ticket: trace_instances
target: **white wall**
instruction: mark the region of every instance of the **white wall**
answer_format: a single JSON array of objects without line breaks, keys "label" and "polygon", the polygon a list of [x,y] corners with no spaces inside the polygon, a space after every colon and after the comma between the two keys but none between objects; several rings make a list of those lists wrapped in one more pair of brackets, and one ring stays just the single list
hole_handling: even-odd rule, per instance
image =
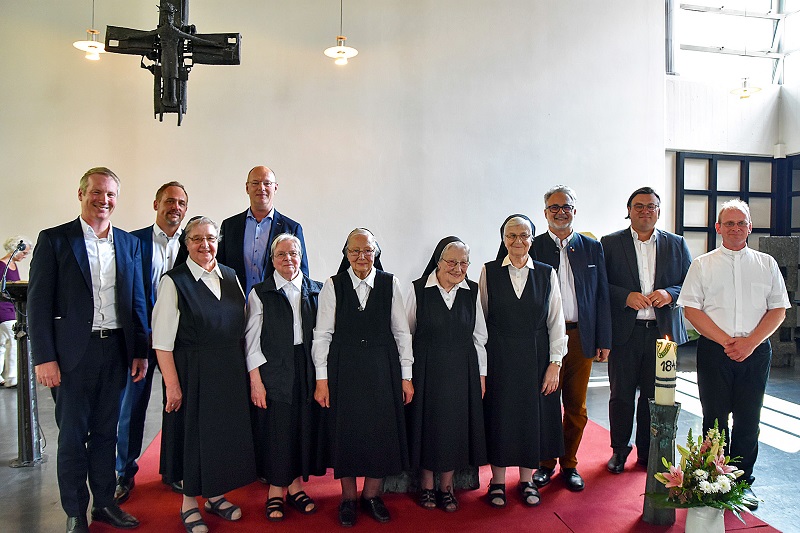
[{"label": "white wall", "polygon": [[[345,235],[356,225],[374,229],[384,249],[384,266],[406,282],[418,276],[439,237],[456,233],[473,247],[471,276],[477,277],[480,263],[495,257],[500,222],[511,212],[528,212],[543,230],[542,192],[554,183],[567,182],[579,192],[578,230],[590,230],[599,236],[624,226],[625,200],[641,184],[664,189],[663,6],[657,2],[618,0],[603,2],[506,0],[491,2],[468,0],[346,0],[343,31],[360,53],[347,67],[337,67],[321,54],[338,32],[338,3],[333,0],[245,0],[227,3],[191,0],[190,21],[202,32],[239,31],[243,36],[242,66],[196,66],[189,79],[189,110],[180,129],[171,115],[162,124],[152,118],[152,76],[139,68],[139,57],[105,54],[100,62],[88,62],[69,43],[84,37],[92,2],[77,0],[23,2],[0,0],[0,71],[0,152],[4,197],[0,226],[2,236],[21,232],[35,237],[39,230],[78,216],[77,179],[90,166],[107,165],[120,175],[124,185],[114,220],[119,227],[133,229],[152,223],[152,196],[159,184],[175,178],[185,183],[190,195],[190,215],[202,213],[218,220],[245,209],[244,180],[252,165],[267,164],[276,171],[279,183],[277,209],[304,223],[312,276],[320,280],[334,272]],[[97,3],[97,28],[113,25],[151,30],[157,22],[155,1],[105,0]]]},{"label": "white wall", "polygon": [[786,151],[787,155],[800,154],[800,13],[794,13],[786,18],[785,35],[785,49],[795,51],[787,56],[784,62],[784,70],[785,82],[781,92],[783,113],[781,114],[780,131],[780,141],[786,145]]}]

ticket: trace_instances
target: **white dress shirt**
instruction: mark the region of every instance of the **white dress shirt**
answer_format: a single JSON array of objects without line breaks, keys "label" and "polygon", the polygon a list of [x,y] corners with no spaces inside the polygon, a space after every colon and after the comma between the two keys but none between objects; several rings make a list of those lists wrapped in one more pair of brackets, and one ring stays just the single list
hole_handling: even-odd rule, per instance
[{"label": "white dress shirt", "polygon": [[562,305],[565,321],[570,322],[578,322],[579,318],[574,276],[571,267],[568,251],[570,242],[574,236],[574,232],[571,232],[569,236],[562,240],[548,229],[548,233],[558,247],[560,256],[558,272],[559,286],[561,293],[562,301]]},{"label": "white dress shirt", "polygon": [[[248,372],[267,362],[261,348],[261,335],[264,317],[263,310],[263,303],[257,293],[252,290],[247,301],[247,319],[245,335],[245,343],[246,363]],[[303,344],[302,327],[301,304],[303,274],[301,272],[291,281],[284,279],[276,269],[273,273],[276,289],[283,292],[287,297],[291,307],[293,316],[293,345]]]},{"label": "white dress shirt", "polygon": [[[560,362],[567,353],[567,337],[561,297],[556,270],[552,269],[550,277],[550,295],[548,303],[547,324],[550,342],[549,355],[551,362]],[[517,269],[511,262],[510,257],[506,256],[502,263],[503,267],[508,266],[508,271],[516,296],[520,298],[527,282],[529,269],[533,269],[534,265],[532,260],[529,256],[526,263],[521,269]],[[479,292],[485,319],[488,314],[488,298],[485,265],[482,269],[479,281]]]},{"label": "white dress shirt", "polygon": [[[152,316],[152,348],[164,351],[173,351],[180,318],[180,311],[178,307],[178,295],[174,282],[170,276],[164,276],[159,285],[157,297]],[[196,281],[201,280],[219,301],[221,297],[221,291],[220,280],[222,276],[220,269],[216,264],[211,273],[205,270],[190,258],[187,258],[187,265],[192,275]]]},{"label": "white dress shirt", "polygon": [[[632,236],[636,253],[638,271],[641,287],[641,293],[646,296],[652,293],[654,289],[654,285],[656,264],[656,237],[657,233],[655,230],[648,240],[644,241],[639,240],[638,233],[631,227],[630,229]],[[656,318],[654,307],[650,306],[637,312],[637,319],[644,320],[655,320]]]},{"label": "white dress shirt", "polygon": [[120,329],[121,324],[117,317],[116,300],[116,271],[115,252],[113,234],[113,227],[109,225],[108,236],[102,239],[98,238],[93,228],[86,223],[83,218],[79,218],[82,227],[92,282],[93,304],[94,308],[92,329],[96,331],[102,329]]},{"label": "white dress shirt", "polygon": [[180,246],[179,238],[183,231],[179,228],[171,238],[157,224],[153,224],[152,237],[153,248],[152,255],[151,280],[152,293],[157,294],[158,285],[161,278],[164,273],[173,268]]},{"label": "white dress shirt", "polygon": [[[476,306],[475,323],[472,337],[477,355],[480,376],[486,376],[487,372],[487,358],[485,345],[488,339],[488,333],[480,297],[476,298]],[[466,280],[464,280],[455,286],[448,292],[441,286],[436,275],[436,270],[429,275],[426,281],[425,288],[433,287],[437,287],[442,298],[448,309],[452,309],[453,304],[456,298],[458,289],[471,290]],[[416,292],[412,286],[406,305],[408,316],[409,329],[413,336],[416,328],[416,319],[417,309]]]},{"label": "white dress shirt", "polygon": [[[312,356],[316,370],[316,380],[328,379],[327,368],[327,362],[330,345],[335,328],[336,302],[336,296],[332,278],[327,278],[319,295],[317,320],[313,335]],[[408,322],[398,279],[393,275],[391,314],[391,330],[398,349],[402,378],[411,380],[413,362],[412,339],[408,326]],[[347,271],[362,307],[366,306],[367,302],[375,281],[376,269],[372,269],[366,279],[362,280],[358,278],[350,267]]]},{"label": "white dress shirt", "polygon": [[769,255],[746,247],[738,251],[730,250],[722,246],[694,259],[684,281],[677,304],[683,307],[689,307],[701,310],[721,329],[730,337],[745,337],[750,335],[768,310],[791,307],[783,279],[776,261]]}]

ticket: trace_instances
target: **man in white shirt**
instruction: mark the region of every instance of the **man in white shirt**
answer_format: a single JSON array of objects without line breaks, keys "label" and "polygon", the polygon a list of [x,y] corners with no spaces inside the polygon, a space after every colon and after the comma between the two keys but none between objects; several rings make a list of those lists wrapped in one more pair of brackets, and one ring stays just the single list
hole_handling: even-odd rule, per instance
[{"label": "man in white shirt", "polygon": [[[722,204],[715,227],[722,238],[722,246],[693,260],[677,304],[684,307],[686,317],[701,335],[697,347],[698,388],[702,407],[704,433],[718,421],[721,430],[726,430],[731,457],[742,457],[737,466],[745,472],[741,479],[753,484],[753,467],[757,457],[760,416],[771,359],[770,335],[783,323],[787,308],[791,307],[783,279],[776,262],[771,256],[751,249],[747,245],[747,237],[753,231],[748,204],[740,200],[731,200]],[[755,509],[758,505],[750,489],[747,490],[753,501],[748,507]],[[734,416],[732,431],[727,427],[730,414]]]},{"label": "man in white shirt", "polygon": [[[163,274],[185,260],[186,254],[185,245],[180,238],[182,233],[180,226],[187,213],[188,205],[188,196],[183,185],[175,180],[161,186],[156,192],[153,208],[156,212],[156,223],[130,233],[141,240],[144,289],[147,302],[148,320],[150,320],[157,293],[158,282]],[[141,453],[145,419],[156,363],[155,352],[148,347],[147,355],[149,366],[145,379],[135,383],[129,376],[121,401],[118,434],[116,467],[117,473],[117,483],[115,491],[115,500],[121,504],[127,500],[135,484],[134,477],[138,471],[136,460]],[[176,261],[179,255],[183,257],[182,261]]]}]

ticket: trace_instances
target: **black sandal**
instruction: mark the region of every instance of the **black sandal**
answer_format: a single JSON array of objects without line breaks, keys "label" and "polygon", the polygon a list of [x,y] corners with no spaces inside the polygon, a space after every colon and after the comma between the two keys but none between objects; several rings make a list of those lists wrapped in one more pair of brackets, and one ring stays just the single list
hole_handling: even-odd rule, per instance
[{"label": "black sandal", "polygon": [[[487,496],[488,501],[491,506],[497,508],[502,508],[506,506],[507,502],[505,488],[505,483],[490,483],[489,486]],[[495,503],[495,500],[500,500],[503,502],[499,504]]]},{"label": "black sandal", "polygon": [[[305,492],[301,490],[294,494],[289,494],[287,490],[286,501],[299,512],[302,514],[307,515],[313,514],[317,511],[317,507],[313,499],[308,496]],[[310,510],[308,509],[309,505],[314,505]]]},{"label": "black sandal", "polygon": [[[181,513],[181,519],[185,529],[186,533],[194,533],[194,527],[206,526],[206,525],[202,518],[199,508],[193,508]],[[193,521],[186,521],[192,514],[198,514],[199,518]]]},{"label": "black sandal", "polygon": [[457,501],[451,488],[446,491],[437,490],[436,493],[437,506],[441,509],[448,513],[457,511],[459,507],[458,501]]},{"label": "black sandal", "polygon": [[[278,522],[283,520],[285,516],[284,501],[282,497],[272,497],[267,500],[265,506],[265,511],[267,519],[272,522]],[[275,512],[281,512],[280,516],[271,516]]]},{"label": "black sandal", "polygon": [[[216,515],[228,521],[235,521],[241,518],[241,508],[229,502],[224,496],[213,502],[207,499],[204,506],[206,511]],[[240,513],[239,517],[234,518],[234,514],[238,509]],[[222,504],[229,503],[229,507],[223,508]]]},{"label": "black sandal", "polygon": [[426,509],[435,509],[437,505],[435,493],[433,489],[421,489],[419,496],[418,502],[420,506]]},{"label": "black sandal", "polygon": [[[533,507],[540,505],[541,501],[541,496],[538,489],[535,484],[531,481],[527,482],[520,482],[519,487],[520,494],[522,498],[523,503],[528,506]],[[529,498],[536,498],[536,502],[531,502]]]}]

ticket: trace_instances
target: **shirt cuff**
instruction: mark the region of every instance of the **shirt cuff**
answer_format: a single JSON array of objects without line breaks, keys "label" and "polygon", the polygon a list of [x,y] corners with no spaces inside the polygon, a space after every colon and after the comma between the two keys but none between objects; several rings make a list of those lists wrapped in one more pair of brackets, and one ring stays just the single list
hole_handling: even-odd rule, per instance
[{"label": "shirt cuff", "polygon": [[323,366],[325,367],[316,367],[316,379],[319,380],[326,380],[328,379],[327,366]]},{"label": "shirt cuff", "polygon": [[409,367],[401,367],[401,371],[402,379],[406,380],[411,379],[412,379],[413,375],[413,372],[412,367],[408,366]]}]

